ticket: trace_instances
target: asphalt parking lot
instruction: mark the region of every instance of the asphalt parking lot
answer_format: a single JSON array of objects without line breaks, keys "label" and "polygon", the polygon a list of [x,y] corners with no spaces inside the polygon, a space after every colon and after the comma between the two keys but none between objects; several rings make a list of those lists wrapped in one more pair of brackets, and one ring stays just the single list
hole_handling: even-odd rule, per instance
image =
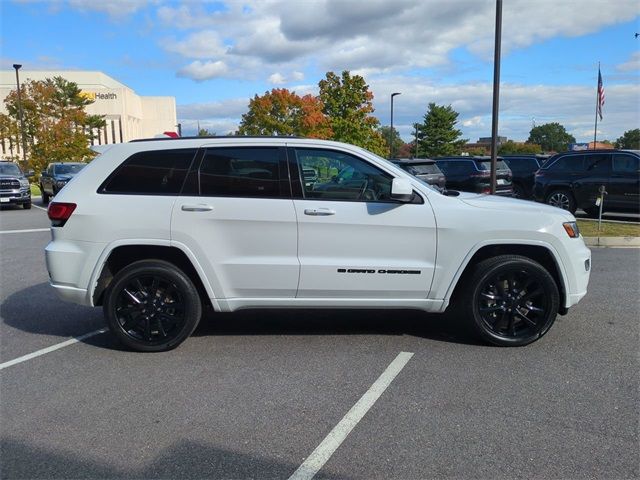
[{"label": "asphalt parking lot", "polygon": [[[315,450],[334,440],[333,447],[319,452],[326,457],[315,478],[370,479],[479,478],[639,478],[639,433],[640,249],[595,249],[589,294],[540,341],[527,347],[510,349],[486,346],[469,337],[454,318],[402,311],[249,311],[209,316],[180,348],[167,353],[143,354],[124,351],[108,333],[94,333],[105,326],[101,311],[60,302],[48,286],[42,251],[49,239],[48,221],[43,209],[0,211],[0,377],[0,478],[138,478],[289,479]],[[364,411],[361,402],[402,351],[404,362]],[[93,336],[15,364],[10,361],[88,333]]]}]

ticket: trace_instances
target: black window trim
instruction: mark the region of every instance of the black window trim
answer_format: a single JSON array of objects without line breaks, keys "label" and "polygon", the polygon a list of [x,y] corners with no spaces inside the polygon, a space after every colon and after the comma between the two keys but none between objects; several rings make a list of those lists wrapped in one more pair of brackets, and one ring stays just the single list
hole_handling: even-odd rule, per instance
[{"label": "black window trim", "polygon": [[334,152],[344,155],[350,155],[364,162],[390,176],[392,180],[395,178],[392,174],[363,158],[350,152],[346,152],[338,149],[327,147],[320,147],[309,145],[311,146],[291,146],[287,147],[287,155],[289,167],[293,199],[296,200],[319,201],[336,202],[359,203],[390,204],[400,205],[403,204],[424,204],[425,200],[419,192],[414,189],[412,201],[404,202],[397,200],[380,200],[368,201],[356,199],[322,198],[305,198],[302,186],[301,172],[298,166],[296,149],[307,150],[318,150]]}]

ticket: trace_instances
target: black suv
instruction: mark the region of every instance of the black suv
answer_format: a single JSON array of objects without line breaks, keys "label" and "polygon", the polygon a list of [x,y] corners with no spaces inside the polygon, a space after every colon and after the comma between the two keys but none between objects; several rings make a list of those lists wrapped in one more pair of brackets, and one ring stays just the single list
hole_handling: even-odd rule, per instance
[{"label": "black suv", "polygon": [[40,187],[42,194],[43,203],[48,203],[50,198],[54,196],[65,186],[67,182],[83,168],[87,164],[78,162],[65,162],[63,163],[53,163],[49,164],[46,170],[41,173],[40,183]]},{"label": "black suv", "polygon": [[446,180],[445,176],[436,163],[435,160],[425,158],[421,159],[391,159],[390,161],[404,170],[431,185],[444,189],[446,184]]},{"label": "black suv", "polygon": [[533,188],[535,180],[535,173],[545,162],[551,155],[519,154],[512,155],[502,155],[504,162],[508,165],[512,172],[513,177],[512,181],[513,187],[513,197],[525,199],[529,199],[533,197]]},{"label": "black suv", "polygon": [[[491,193],[491,157],[485,156],[456,156],[454,157],[441,157],[436,159],[436,163],[446,176],[446,188],[449,190],[455,190],[478,193]],[[496,178],[497,176],[496,195],[512,196],[512,173],[508,166],[501,157],[498,156]]]},{"label": "black suv", "polygon": [[22,205],[24,209],[31,209],[31,195],[30,186],[28,178],[33,176],[33,172],[29,171],[26,175],[22,172],[16,163],[8,161],[0,161],[0,206],[15,204]]},{"label": "black suv", "polygon": [[640,212],[640,150],[591,150],[559,153],[550,158],[535,175],[534,194],[536,201],[547,203],[564,209],[573,213],[579,208],[591,216],[597,216],[599,208],[596,204],[600,187],[604,186],[607,193],[604,198],[603,211],[618,212]]}]

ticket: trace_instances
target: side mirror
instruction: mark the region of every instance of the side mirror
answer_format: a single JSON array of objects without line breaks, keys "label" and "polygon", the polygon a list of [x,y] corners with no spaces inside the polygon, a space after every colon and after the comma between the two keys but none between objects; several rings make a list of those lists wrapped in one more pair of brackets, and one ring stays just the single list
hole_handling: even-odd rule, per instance
[{"label": "side mirror", "polygon": [[35,174],[33,170],[28,170],[25,174],[26,177],[30,178],[35,176]]},{"label": "side mirror", "polygon": [[409,180],[402,178],[394,178],[392,182],[391,191],[391,198],[398,201],[403,202],[410,202],[413,197],[413,188]]}]

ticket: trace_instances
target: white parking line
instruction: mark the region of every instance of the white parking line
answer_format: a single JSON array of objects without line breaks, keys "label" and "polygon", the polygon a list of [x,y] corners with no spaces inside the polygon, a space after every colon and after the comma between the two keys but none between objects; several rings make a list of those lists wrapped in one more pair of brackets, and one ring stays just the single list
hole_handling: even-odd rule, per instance
[{"label": "white parking line", "polygon": [[30,229],[16,230],[12,230],[0,231],[0,234],[7,234],[24,233],[45,232],[51,231],[50,230],[50,228],[42,228],[38,229]]},{"label": "white parking line", "polygon": [[408,362],[414,354],[409,352],[401,352],[391,363],[382,374],[325,438],[320,444],[292,475],[288,480],[311,480],[329,459],[353,429],[365,415]]},{"label": "white parking line", "polygon": [[32,207],[42,210],[46,212],[49,209],[33,204],[32,203]]},{"label": "white parking line", "polygon": [[16,364],[21,363],[46,354],[63,348],[69,346],[96,335],[101,334],[107,331],[107,328],[103,328],[68,340],[34,352],[0,364],[0,371]]}]

